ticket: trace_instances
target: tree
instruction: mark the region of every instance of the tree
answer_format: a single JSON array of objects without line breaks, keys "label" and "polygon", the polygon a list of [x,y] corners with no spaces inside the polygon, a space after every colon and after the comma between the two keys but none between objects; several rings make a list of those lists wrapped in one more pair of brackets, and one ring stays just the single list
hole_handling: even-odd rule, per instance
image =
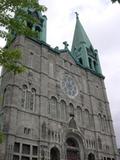
[{"label": "tree", "polygon": [[27,11],[26,13],[26,8],[32,8],[36,10],[44,12],[45,10],[46,12],[46,7],[38,4],[37,0],[0,0],[0,38],[4,38],[7,42],[7,47],[4,48],[0,48],[0,65],[4,66],[5,67],[7,71],[11,71],[15,74],[20,73],[24,71],[24,69],[23,65],[19,63],[19,61],[21,58],[21,54],[19,50],[11,48],[7,49],[8,46],[9,48],[12,39],[12,35],[10,33],[13,31],[18,35],[32,36],[36,36],[35,32],[33,31],[28,27],[27,26],[25,22],[29,19],[30,22],[33,23],[37,22],[37,19],[33,18]]},{"label": "tree", "polygon": [[116,2],[120,3],[120,0],[111,0],[113,4],[114,3]]},{"label": "tree", "polygon": [[[2,66],[6,68],[6,72],[5,73],[10,71],[14,73],[15,74],[23,72],[25,68],[24,67],[19,61],[22,58],[20,50],[12,48],[10,46],[12,38],[13,38],[11,32],[13,31],[18,35],[32,36],[36,36],[36,33],[30,30],[29,26],[28,28],[25,22],[29,19],[29,22],[34,23],[36,22],[37,24],[37,19],[33,18],[32,15],[28,14],[28,12],[26,12],[26,8],[32,8],[36,10],[44,12],[46,9],[46,7],[42,5],[39,5],[37,1],[35,0],[0,0],[0,38],[4,38],[7,42],[7,46],[3,48],[0,48],[0,66]],[[4,135],[0,130],[0,143],[2,143],[4,139]]]}]

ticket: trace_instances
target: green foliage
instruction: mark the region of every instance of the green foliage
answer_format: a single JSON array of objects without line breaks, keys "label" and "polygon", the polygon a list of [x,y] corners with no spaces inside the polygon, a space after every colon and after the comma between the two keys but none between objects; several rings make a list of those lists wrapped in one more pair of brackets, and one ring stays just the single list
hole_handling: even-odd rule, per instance
[{"label": "green foliage", "polygon": [[7,70],[7,71],[11,71],[15,74],[23,72],[25,69],[23,65],[19,62],[21,58],[22,58],[21,53],[18,49],[1,49],[0,52],[0,64],[4,66]]},{"label": "green foliage", "polygon": [[116,2],[120,3],[120,0],[111,0],[113,4],[114,3]]},{"label": "green foliage", "polygon": [[[37,33],[33,32],[29,27],[27,27],[26,22],[29,18],[29,22],[33,23],[37,22],[37,19],[36,19],[26,12],[27,7],[28,8],[31,8],[36,10],[44,12],[47,8],[45,6],[41,5],[40,6],[36,0],[0,0],[0,38],[4,38],[7,42],[7,46],[9,47],[11,43],[12,37],[9,31],[13,31],[18,35],[33,36],[37,36]],[[19,50],[13,49],[9,50],[1,48],[0,49],[0,65],[4,66],[8,71],[10,71],[14,72],[14,74],[20,73],[24,71],[24,67],[19,63],[17,62],[20,60],[21,56],[21,54]]]}]

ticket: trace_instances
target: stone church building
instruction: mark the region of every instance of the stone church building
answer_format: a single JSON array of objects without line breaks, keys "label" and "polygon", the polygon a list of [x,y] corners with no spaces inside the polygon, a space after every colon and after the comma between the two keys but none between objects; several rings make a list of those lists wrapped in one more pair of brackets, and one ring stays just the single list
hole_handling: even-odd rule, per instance
[{"label": "stone church building", "polygon": [[[21,36],[17,36],[12,43],[12,47],[19,48],[22,52],[22,58],[21,63],[28,68],[21,74],[15,75],[11,73],[8,73],[3,76],[1,83],[0,95],[2,98],[0,110],[0,126],[5,135],[5,140],[0,146],[0,160],[118,160],[116,143],[112,120],[104,82],[104,77],[101,70],[98,54],[98,50],[94,49],[85,31],[80,22],[78,15],[76,13],[76,23],[72,45],[72,49],[69,51],[67,42],[64,42],[64,49],[53,48],[48,44],[46,42],[46,24],[47,18],[40,13],[29,8],[28,12],[39,19],[39,24],[31,24],[27,22],[28,27],[38,32],[38,37],[36,38]],[[3,73],[6,71],[3,67]]]}]

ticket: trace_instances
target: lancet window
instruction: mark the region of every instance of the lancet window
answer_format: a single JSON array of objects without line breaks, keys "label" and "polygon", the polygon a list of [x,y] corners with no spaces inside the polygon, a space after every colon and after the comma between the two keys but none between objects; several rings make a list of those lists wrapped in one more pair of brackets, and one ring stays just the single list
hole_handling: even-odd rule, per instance
[{"label": "lancet window", "polygon": [[82,125],[82,120],[83,122],[82,117],[82,110],[78,105],[77,110],[77,118],[80,125]]},{"label": "lancet window", "polygon": [[57,116],[57,99],[54,97],[52,97],[50,101],[50,114],[52,118],[56,118]]},{"label": "lancet window", "polygon": [[36,95],[35,97],[36,93],[36,90],[34,88],[30,89],[26,86],[28,85],[23,85],[22,94],[21,104],[22,108],[23,108],[30,111],[35,111],[35,101]]},{"label": "lancet window", "polygon": [[99,129],[102,130],[102,117],[100,113],[99,113],[98,117],[99,123]]},{"label": "lancet window", "polygon": [[60,116],[61,120],[66,120],[66,105],[65,101],[62,100],[60,103],[60,109],[61,113],[60,111]]},{"label": "lancet window", "polygon": [[84,112],[86,112],[84,114],[84,118],[85,126],[88,127],[89,127],[90,123],[90,121],[89,112],[86,108]]},{"label": "lancet window", "polygon": [[74,115],[74,107],[72,103],[70,103],[69,106],[69,113],[70,117],[72,115]]}]

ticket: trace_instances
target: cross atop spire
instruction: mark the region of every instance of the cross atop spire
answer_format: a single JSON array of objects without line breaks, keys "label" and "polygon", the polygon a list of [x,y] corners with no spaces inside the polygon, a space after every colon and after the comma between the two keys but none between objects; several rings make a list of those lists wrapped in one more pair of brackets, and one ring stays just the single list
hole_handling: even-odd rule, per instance
[{"label": "cross atop spire", "polygon": [[79,16],[78,12],[75,12],[76,16],[76,20],[77,18],[78,20]]}]

